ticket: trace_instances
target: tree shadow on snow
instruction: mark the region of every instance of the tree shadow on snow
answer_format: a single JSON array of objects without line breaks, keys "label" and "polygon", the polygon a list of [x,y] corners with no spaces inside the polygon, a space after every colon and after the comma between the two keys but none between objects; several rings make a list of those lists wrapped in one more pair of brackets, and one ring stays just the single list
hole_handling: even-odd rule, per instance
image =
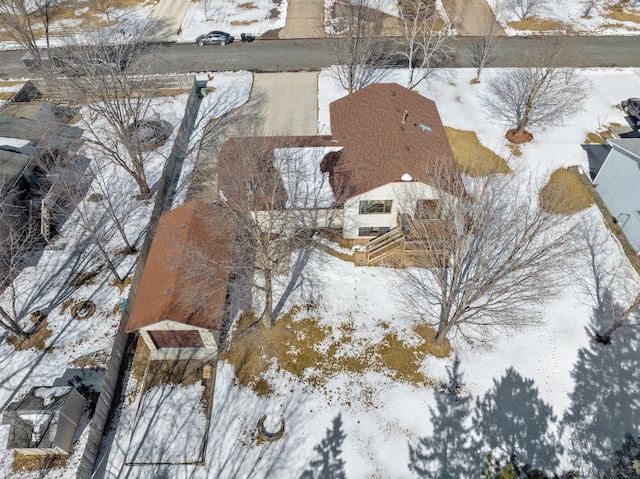
[{"label": "tree shadow on snow", "polygon": [[569,436],[569,455],[574,463],[588,477],[611,466],[615,458],[615,452],[623,442],[625,433],[640,434],[640,369],[638,365],[638,351],[640,347],[640,325],[626,325],[617,330],[610,344],[604,345],[593,340],[593,331],[606,329],[611,323],[611,318],[622,313],[623,308],[611,300],[608,291],[605,296],[606,301],[601,308],[594,308],[591,326],[585,330],[590,340],[588,345],[579,350],[578,359],[571,374],[575,382],[574,389],[570,394],[571,404],[562,419],[563,432]]},{"label": "tree shadow on snow", "polygon": [[300,479],[345,479],[345,474],[344,467],[345,463],[341,456],[342,454],[342,444],[346,436],[342,428],[342,423],[341,414],[338,414],[333,420],[332,427],[327,429],[325,437],[321,442],[314,446],[314,450],[316,457],[309,462],[307,467],[300,477]]},{"label": "tree shadow on snow", "polygon": [[544,470],[555,469],[559,462],[558,456],[563,452],[550,427],[556,420],[551,407],[540,398],[533,380],[524,378],[512,368],[508,369],[502,378],[494,381],[494,386],[482,398],[478,398],[473,408],[472,398],[464,392],[460,363],[457,357],[449,373],[449,382],[443,389],[434,391],[437,407],[429,409],[434,431],[430,437],[422,437],[414,444],[409,444],[409,467],[416,476],[443,479],[473,478],[482,477],[485,470],[482,464],[489,453],[495,461],[505,463],[510,461]]}]

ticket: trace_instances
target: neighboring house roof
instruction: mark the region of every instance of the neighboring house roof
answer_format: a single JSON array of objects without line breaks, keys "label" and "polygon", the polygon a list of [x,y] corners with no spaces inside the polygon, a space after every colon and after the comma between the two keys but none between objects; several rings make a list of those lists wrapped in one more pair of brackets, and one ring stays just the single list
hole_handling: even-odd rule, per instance
[{"label": "neighboring house roof", "polygon": [[11,190],[27,168],[31,160],[31,156],[0,149],[0,199]]},{"label": "neighboring house roof", "polygon": [[615,148],[628,154],[628,155],[635,156],[636,160],[640,160],[640,138],[626,138],[622,139],[609,139],[607,142]]},{"label": "neighboring house roof", "polygon": [[329,104],[332,138],[345,148],[331,160],[332,164],[324,166],[331,172],[331,181],[336,197],[349,198],[389,183],[398,182],[408,174],[413,180],[433,184],[433,176],[453,170],[443,167],[446,161],[457,171],[452,151],[435,104],[432,100],[394,83],[373,84]]},{"label": "neighboring house roof", "polygon": [[78,421],[82,414],[85,403],[84,398],[72,386],[38,386],[32,388],[24,398],[9,405],[3,413],[2,424],[10,424],[10,429],[7,447],[11,449],[57,449],[69,453],[77,427]]},{"label": "neighboring house roof", "polygon": [[[222,314],[226,301],[227,288],[235,227],[225,208],[196,201],[191,201],[161,216],[129,318],[126,331],[131,332],[167,320],[211,330],[220,330],[222,326]],[[184,282],[194,278],[193,287],[211,291],[202,291],[202,304],[195,304],[186,300],[183,291],[190,286]],[[211,263],[202,265],[194,277],[191,272],[207,260]]]},{"label": "neighboring house roof", "polygon": [[45,122],[4,114],[0,114],[0,137],[24,139],[35,143],[39,142],[50,129],[51,125]]}]

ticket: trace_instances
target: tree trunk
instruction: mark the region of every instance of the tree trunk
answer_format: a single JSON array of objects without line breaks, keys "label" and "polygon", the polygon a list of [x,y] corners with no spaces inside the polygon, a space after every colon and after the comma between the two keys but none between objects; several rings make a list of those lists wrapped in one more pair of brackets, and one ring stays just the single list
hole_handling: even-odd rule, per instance
[{"label": "tree trunk", "polygon": [[27,339],[28,335],[19,325],[4,309],[0,307],[0,315],[4,321],[0,321],[0,325],[6,330],[10,332],[22,340]]},{"label": "tree trunk", "polygon": [[272,278],[269,273],[263,273],[264,282],[264,286],[265,306],[263,312],[261,316],[261,320],[265,326],[271,327],[274,320],[273,315],[273,289]]},{"label": "tree trunk", "polygon": [[614,322],[612,326],[604,333],[601,335],[596,332],[595,338],[596,342],[599,342],[606,345],[610,343],[611,339],[611,335],[620,327],[624,324],[624,322],[628,319],[630,315],[640,307],[640,294],[633,303],[628,309],[624,311],[620,318]]}]

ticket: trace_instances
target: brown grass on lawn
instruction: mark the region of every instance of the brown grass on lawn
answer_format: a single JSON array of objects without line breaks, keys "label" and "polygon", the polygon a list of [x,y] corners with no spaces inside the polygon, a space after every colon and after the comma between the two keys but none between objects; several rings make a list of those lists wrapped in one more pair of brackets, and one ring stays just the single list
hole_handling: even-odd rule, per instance
[{"label": "brown grass on lawn", "polygon": [[471,176],[483,176],[495,173],[500,173],[509,174],[511,170],[505,160],[491,150],[483,146],[479,141],[475,132],[471,131],[461,130],[449,127],[445,127],[445,131],[453,152],[455,158],[461,170],[465,173]]},{"label": "brown grass on lawn", "polygon": [[220,352],[220,359],[225,360],[234,368],[236,379],[241,386],[251,388],[257,395],[269,395],[274,391],[265,376],[271,365],[286,371],[315,388],[324,388],[330,378],[340,372],[359,374],[369,371],[376,371],[397,380],[419,385],[434,385],[434,381],[420,372],[420,366],[427,353],[442,357],[447,356],[451,350],[448,340],[440,349],[432,342],[436,332],[427,326],[419,326],[413,331],[415,340],[409,345],[390,330],[379,344],[365,344],[364,340],[354,339],[356,328],[352,323],[345,323],[335,330],[323,324],[314,316],[315,306],[311,305],[306,307],[296,306],[289,312],[278,319],[272,327],[265,326],[250,313],[244,314],[234,332],[229,347]]},{"label": "brown grass on lawn", "polygon": [[573,29],[568,25],[560,21],[551,19],[541,18],[535,16],[531,16],[521,21],[517,21],[509,22],[508,25],[513,28],[519,30],[527,30],[543,32],[544,31],[562,31],[568,33],[572,33]]},{"label": "brown grass on lawn", "polygon": [[510,149],[511,153],[514,157],[518,157],[522,156],[522,152],[519,147],[518,145],[509,143],[507,146]]},{"label": "brown grass on lawn", "polygon": [[570,172],[566,169],[557,169],[552,174],[548,182],[541,190],[539,194],[539,199],[541,208],[550,213],[568,215],[575,213],[592,205],[593,201],[587,190],[578,177]]},{"label": "brown grass on lawn", "polygon": [[601,134],[593,132],[589,132],[584,142],[586,144],[604,144],[607,142],[606,141]]},{"label": "brown grass on lawn", "polygon": [[640,14],[634,12],[630,12],[625,9],[630,6],[631,2],[630,0],[623,0],[610,6],[606,15],[607,18],[618,21],[627,22],[640,23]]},{"label": "brown grass on lawn", "polygon": [[7,342],[13,346],[16,351],[24,351],[29,349],[33,349],[50,353],[53,351],[53,347],[45,347],[46,341],[51,337],[52,333],[48,326],[46,317],[39,322],[36,330],[31,334],[25,340],[21,340],[12,334],[7,337]]},{"label": "brown grass on lawn", "polygon": [[149,354],[150,352],[148,347],[142,338],[138,335],[136,347],[130,370],[130,375],[140,383],[142,382],[147,364],[149,360]]},{"label": "brown grass on lawn", "polygon": [[101,369],[106,367],[109,357],[110,352],[106,351],[99,351],[84,355],[72,361],[70,365],[80,368]]},{"label": "brown grass on lawn", "polygon": [[162,384],[179,384],[185,387],[195,384],[203,380],[203,373],[205,366],[211,364],[211,361],[191,359],[184,359],[180,360],[153,360],[149,362],[146,380],[145,388],[149,389]]},{"label": "brown grass on lawn", "polygon": [[246,2],[241,4],[240,4],[236,7],[241,10],[246,10],[257,9],[258,7],[252,2]]},{"label": "brown grass on lawn", "polygon": [[25,455],[18,452],[14,451],[13,455],[12,470],[13,473],[23,473],[28,471],[33,472],[39,472],[41,478],[45,470],[64,468],[67,465],[68,455]]},{"label": "brown grass on lawn", "polygon": [[256,23],[258,23],[258,20],[243,20],[245,21],[233,20],[235,21],[231,21],[231,25],[234,26],[243,26],[250,25]]},{"label": "brown grass on lawn", "polygon": [[0,92],[0,100],[9,100],[15,96],[16,92],[6,91],[5,92],[1,91]]},{"label": "brown grass on lawn", "polygon": [[114,278],[109,284],[109,286],[116,287],[118,288],[120,293],[122,294],[125,288],[131,284],[132,279],[132,275],[129,275],[121,282]]},{"label": "brown grass on lawn", "polygon": [[60,315],[64,315],[68,308],[69,308],[77,301],[72,297],[70,297],[66,299],[61,303],[59,313]]}]

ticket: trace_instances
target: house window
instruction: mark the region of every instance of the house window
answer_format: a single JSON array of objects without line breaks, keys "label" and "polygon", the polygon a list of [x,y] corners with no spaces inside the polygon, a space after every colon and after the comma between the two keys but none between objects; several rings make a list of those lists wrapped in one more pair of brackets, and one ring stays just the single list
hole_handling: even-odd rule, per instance
[{"label": "house window", "polygon": [[385,213],[390,213],[392,206],[392,200],[361,200],[359,203],[359,214]]},{"label": "house window", "polygon": [[390,227],[384,227],[380,226],[382,227],[361,227],[360,226],[358,235],[362,237],[363,236],[377,236],[386,233],[390,230]]},{"label": "house window", "polygon": [[416,206],[415,215],[416,219],[439,219],[441,216],[441,205],[439,200],[433,199],[427,200],[418,200]]}]

